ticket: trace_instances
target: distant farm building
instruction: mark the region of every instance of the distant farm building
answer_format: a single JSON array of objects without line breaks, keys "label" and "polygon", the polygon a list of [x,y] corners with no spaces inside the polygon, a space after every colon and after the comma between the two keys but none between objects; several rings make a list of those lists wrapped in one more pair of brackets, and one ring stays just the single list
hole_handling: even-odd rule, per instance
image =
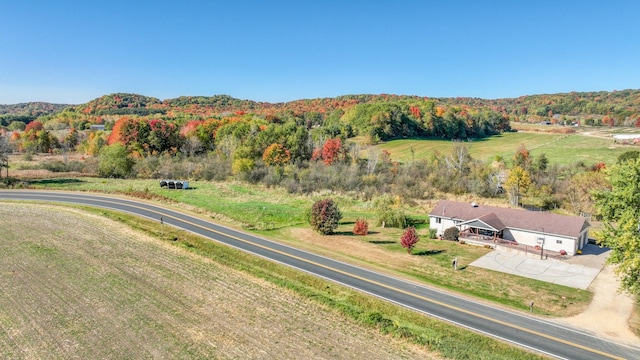
[{"label": "distant farm building", "polygon": [[640,143],[640,134],[615,134],[614,136],[613,134],[614,142],[629,143]]},{"label": "distant farm building", "polygon": [[105,125],[99,124],[101,125],[96,124],[92,124],[91,126],[90,124],[90,131],[104,131],[105,129]]}]

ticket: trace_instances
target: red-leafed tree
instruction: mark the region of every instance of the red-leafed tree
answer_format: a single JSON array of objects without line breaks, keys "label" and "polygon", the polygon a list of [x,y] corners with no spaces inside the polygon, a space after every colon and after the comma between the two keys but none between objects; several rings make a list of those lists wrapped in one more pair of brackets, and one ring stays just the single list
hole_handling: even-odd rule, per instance
[{"label": "red-leafed tree", "polygon": [[317,149],[313,151],[312,160],[318,160],[320,157],[326,165],[331,165],[333,162],[343,160],[346,158],[346,152],[343,148],[340,138],[326,140],[323,146],[321,152]]},{"label": "red-leafed tree", "polygon": [[331,199],[327,198],[327,199],[320,200],[314,203],[309,214],[309,221],[314,230],[324,235],[332,234],[339,224],[342,215],[338,208],[336,203]]},{"label": "red-leafed tree", "polygon": [[267,147],[263,153],[263,159],[264,163],[268,166],[282,166],[286,164],[291,158],[291,152],[282,145],[277,143],[273,143]]},{"label": "red-leafed tree", "polygon": [[410,255],[415,246],[419,240],[419,236],[418,236],[415,228],[411,226],[405,230],[405,231],[401,237],[401,244],[407,251]]},{"label": "red-leafed tree", "polygon": [[197,120],[193,120],[188,122],[184,125],[180,131],[180,134],[185,137],[191,136],[195,133],[199,126],[203,124],[203,121]]},{"label": "red-leafed tree", "polygon": [[410,112],[413,116],[414,118],[419,119],[421,118],[421,113],[420,108],[419,108],[415,106],[411,106],[413,107],[410,107]]},{"label": "red-leafed tree", "polygon": [[353,232],[356,235],[366,236],[368,233],[368,222],[364,219],[359,219],[355,222]]}]

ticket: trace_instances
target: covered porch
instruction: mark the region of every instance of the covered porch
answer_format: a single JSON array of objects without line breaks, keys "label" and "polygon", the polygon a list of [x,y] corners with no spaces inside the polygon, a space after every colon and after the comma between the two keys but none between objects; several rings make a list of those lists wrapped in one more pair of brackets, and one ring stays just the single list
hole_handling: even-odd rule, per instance
[{"label": "covered porch", "polygon": [[459,223],[457,226],[460,231],[459,236],[466,239],[486,242],[497,243],[503,241],[509,241],[502,238],[505,227],[504,225],[497,217],[494,213],[490,213],[478,218]]}]

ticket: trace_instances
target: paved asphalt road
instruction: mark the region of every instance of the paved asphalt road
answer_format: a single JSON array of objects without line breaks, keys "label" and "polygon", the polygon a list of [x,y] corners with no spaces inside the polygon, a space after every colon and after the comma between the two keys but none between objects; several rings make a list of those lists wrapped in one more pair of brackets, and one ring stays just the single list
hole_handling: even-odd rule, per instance
[{"label": "paved asphalt road", "polygon": [[151,204],[127,199],[80,193],[11,190],[0,191],[0,200],[24,200],[44,202],[60,202],[86,205],[130,213],[158,221],[162,218],[165,224],[177,227],[254,254],[345,285],[397,304],[464,327],[486,334],[553,357],[565,359],[640,359],[640,346],[630,346],[598,338],[585,332],[524,315],[494,308],[417,284],[378,273],[280,244],[215,224],[199,218]]}]

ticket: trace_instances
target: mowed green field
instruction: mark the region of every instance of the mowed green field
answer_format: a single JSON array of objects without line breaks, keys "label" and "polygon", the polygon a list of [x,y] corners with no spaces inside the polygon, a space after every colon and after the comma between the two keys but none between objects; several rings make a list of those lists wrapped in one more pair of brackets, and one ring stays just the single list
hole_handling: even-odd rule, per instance
[{"label": "mowed green field", "polygon": [[[470,153],[473,158],[484,162],[491,161],[497,156],[501,156],[507,163],[511,161],[517,149],[523,145],[529,150],[534,157],[544,153],[551,163],[569,165],[581,161],[588,165],[603,162],[607,164],[615,163],[619,155],[630,150],[638,150],[638,147],[615,144],[612,139],[584,135],[580,133],[572,134],[559,134],[532,132],[513,132],[494,136],[490,138],[466,142],[470,147]],[[452,152],[452,142],[447,140],[431,139],[401,139],[378,144],[375,148],[389,151],[393,161],[407,162],[418,159],[446,156]],[[362,155],[366,157],[368,150],[364,150]]]}]

